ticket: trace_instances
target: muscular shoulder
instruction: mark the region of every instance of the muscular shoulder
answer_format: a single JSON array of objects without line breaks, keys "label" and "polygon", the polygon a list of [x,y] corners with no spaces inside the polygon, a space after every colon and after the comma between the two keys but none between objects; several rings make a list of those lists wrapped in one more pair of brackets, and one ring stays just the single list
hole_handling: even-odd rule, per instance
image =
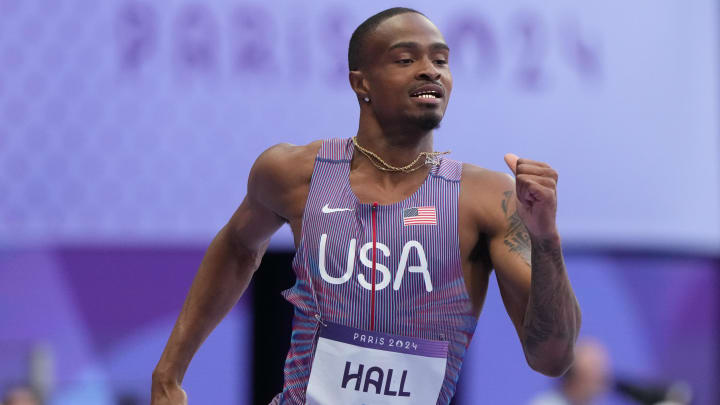
[{"label": "muscular shoulder", "polygon": [[309,179],[312,173],[314,160],[322,141],[316,141],[306,145],[295,145],[287,143],[282,143],[272,146],[259,155],[252,168],[250,174],[250,185],[256,187],[261,187],[290,186],[297,182],[301,182],[305,179]]},{"label": "muscular shoulder", "polygon": [[459,207],[473,222],[481,233],[492,234],[501,230],[506,226],[506,219],[509,214],[509,210],[515,208],[509,206],[515,189],[515,181],[511,175],[483,168],[472,164],[464,163],[462,171]]},{"label": "muscular shoulder", "polygon": [[[300,205],[297,201],[304,192],[306,196],[313,170],[315,158],[323,141],[315,141],[306,145],[296,145],[285,143],[274,145],[263,152],[256,160],[250,172],[248,183],[248,196],[257,200],[288,221]],[[301,198],[303,205],[305,198]]]}]

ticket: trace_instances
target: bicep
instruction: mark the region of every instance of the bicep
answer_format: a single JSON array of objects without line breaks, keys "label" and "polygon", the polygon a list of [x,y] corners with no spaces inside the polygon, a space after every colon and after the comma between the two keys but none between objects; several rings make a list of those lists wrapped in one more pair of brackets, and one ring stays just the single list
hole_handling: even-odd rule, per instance
[{"label": "bicep", "polygon": [[251,250],[264,249],[272,235],[283,225],[285,221],[266,206],[256,200],[252,195],[247,195],[233,214],[226,226],[234,245],[238,245]]},{"label": "bicep", "polygon": [[248,178],[247,194],[230,219],[226,227],[233,241],[237,245],[251,250],[264,249],[270,238],[286,221],[278,212],[282,210],[283,201],[280,197],[288,186],[284,181],[286,176],[279,163],[283,161],[284,145],[277,145],[272,147],[259,156],[250,171]]}]

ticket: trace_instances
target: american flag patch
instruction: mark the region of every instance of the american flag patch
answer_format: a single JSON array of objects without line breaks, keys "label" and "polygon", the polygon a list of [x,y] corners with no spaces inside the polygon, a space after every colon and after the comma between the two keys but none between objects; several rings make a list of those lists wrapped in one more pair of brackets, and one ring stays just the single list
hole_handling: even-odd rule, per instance
[{"label": "american flag patch", "polygon": [[403,225],[407,226],[412,225],[437,225],[436,211],[434,206],[424,206],[422,207],[417,207],[407,208],[403,210]]}]

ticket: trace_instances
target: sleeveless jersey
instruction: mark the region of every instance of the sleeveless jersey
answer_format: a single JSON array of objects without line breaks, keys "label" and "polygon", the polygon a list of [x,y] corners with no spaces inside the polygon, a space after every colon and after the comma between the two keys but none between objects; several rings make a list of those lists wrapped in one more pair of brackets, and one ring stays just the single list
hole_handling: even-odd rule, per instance
[{"label": "sleeveless jersey", "polygon": [[[316,158],[302,222],[302,237],[292,264],[296,277],[296,284],[282,294],[294,307],[291,343],[284,369],[284,389],[271,404],[304,404],[314,349],[318,315],[325,320],[369,331],[372,321],[375,331],[449,342],[447,368],[438,404],[448,404],[454,394],[463,358],[478,320],[473,314],[461,267],[458,230],[458,200],[462,163],[443,157],[416,192],[402,202],[376,206],[360,203],[350,187],[349,174],[354,147],[351,139],[332,139],[323,142]],[[375,292],[372,292],[373,228],[373,209],[375,214],[376,259]]]}]

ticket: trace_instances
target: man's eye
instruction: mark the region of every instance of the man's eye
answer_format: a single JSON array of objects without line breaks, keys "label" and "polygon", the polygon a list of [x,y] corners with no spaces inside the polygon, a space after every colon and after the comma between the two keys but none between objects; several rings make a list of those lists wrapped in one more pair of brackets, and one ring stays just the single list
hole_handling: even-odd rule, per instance
[{"label": "man's eye", "polygon": [[413,60],[411,59],[401,59],[397,60],[397,63],[402,64],[408,64],[412,63]]},{"label": "man's eye", "polygon": [[436,60],[435,63],[439,65],[447,65],[448,63],[448,61],[446,60]]}]

